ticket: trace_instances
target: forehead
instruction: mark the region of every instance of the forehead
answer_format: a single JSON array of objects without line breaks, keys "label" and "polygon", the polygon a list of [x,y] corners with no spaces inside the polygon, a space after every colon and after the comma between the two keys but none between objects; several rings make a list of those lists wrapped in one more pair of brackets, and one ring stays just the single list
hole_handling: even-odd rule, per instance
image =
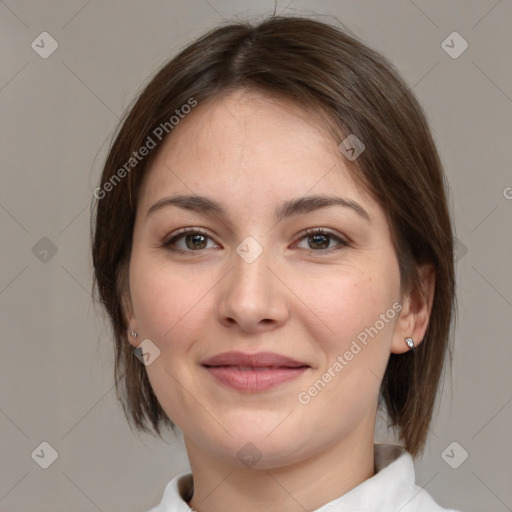
[{"label": "forehead", "polygon": [[190,193],[230,198],[233,203],[236,197],[260,198],[269,203],[313,193],[338,192],[367,203],[372,201],[362,188],[355,183],[348,171],[347,162],[327,124],[322,124],[319,117],[288,100],[269,96],[256,91],[241,90],[220,96],[199,105],[181,121],[164,143],[143,181],[141,192],[142,203],[149,203],[169,193]]}]

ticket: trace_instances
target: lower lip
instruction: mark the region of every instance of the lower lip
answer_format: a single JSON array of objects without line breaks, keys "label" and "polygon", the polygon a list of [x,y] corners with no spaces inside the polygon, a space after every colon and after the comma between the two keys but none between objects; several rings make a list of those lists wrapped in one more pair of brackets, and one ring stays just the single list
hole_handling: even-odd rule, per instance
[{"label": "lower lip", "polygon": [[309,369],[308,367],[292,368],[278,368],[260,371],[252,370],[243,371],[229,366],[221,366],[217,367],[205,367],[208,372],[215,378],[222,383],[234,389],[241,391],[253,392],[264,391],[283,383],[288,382],[299,377]]}]

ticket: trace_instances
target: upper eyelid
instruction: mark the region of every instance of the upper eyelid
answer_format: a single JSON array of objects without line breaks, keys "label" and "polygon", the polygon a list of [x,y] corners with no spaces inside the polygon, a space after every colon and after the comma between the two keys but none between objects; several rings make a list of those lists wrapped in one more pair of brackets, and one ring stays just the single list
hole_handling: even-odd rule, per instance
[{"label": "upper eyelid", "polygon": [[329,235],[342,241],[344,241],[345,236],[341,234],[339,234],[333,230],[326,228],[318,227],[320,228],[308,228],[305,230],[303,230],[301,234],[299,239],[312,234],[317,234],[317,233]]},{"label": "upper eyelid", "polygon": [[178,230],[165,237],[163,243],[164,245],[170,243],[171,241],[184,236],[190,233],[194,234],[196,233],[201,234],[215,241],[215,237],[203,229],[201,228],[192,228],[188,227],[184,228]]}]

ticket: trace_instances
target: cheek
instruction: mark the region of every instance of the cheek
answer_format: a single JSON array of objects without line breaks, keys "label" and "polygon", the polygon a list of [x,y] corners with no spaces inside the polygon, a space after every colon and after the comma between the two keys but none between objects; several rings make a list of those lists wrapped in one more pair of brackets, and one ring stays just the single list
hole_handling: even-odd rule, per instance
[{"label": "cheek", "polygon": [[[391,282],[384,283],[373,277],[362,278],[355,274],[351,276],[345,275],[336,279],[332,276],[325,280],[315,280],[323,287],[304,287],[301,292],[307,307],[302,308],[302,323],[308,326],[309,334],[323,354],[315,376],[299,397],[299,403],[307,404],[307,410],[314,416],[323,417],[323,410],[327,407],[335,417],[344,417],[347,425],[351,425],[359,420],[376,404],[381,381],[388,362],[393,331],[398,314],[393,306],[396,302],[395,287]],[[346,428],[340,424],[339,428]]]},{"label": "cheek", "polygon": [[398,314],[393,307],[398,297],[399,286],[392,271],[380,273],[368,264],[366,273],[361,269],[317,277],[296,291],[303,299],[302,322],[307,328],[316,348],[322,352],[316,377],[309,383],[310,387],[302,390],[301,403],[310,402],[309,412],[321,415],[323,407],[328,407],[336,414],[342,414],[355,420],[376,404],[380,385],[389,359],[393,331]]},{"label": "cheek", "polygon": [[196,360],[192,352],[196,346],[196,341],[207,337],[207,330],[212,324],[212,302],[207,290],[212,289],[215,283],[211,272],[192,275],[169,268],[164,264],[134,259],[130,275],[130,284],[133,306],[138,328],[142,337],[150,339],[160,350],[159,356],[146,370],[154,392],[167,414],[176,424],[181,425],[185,422],[186,412],[190,412],[190,396],[187,390],[192,390],[196,387],[191,377],[189,362]]},{"label": "cheek", "polygon": [[[211,295],[218,280],[213,272],[208,272],[172,267],[163,262],[135,256],[132,260],[130,275],[130,286],[135,317],[141,335],[152,340],[164,354],[176,353],[186,351],[193,340],[201,339],[205,331],[212,322],[213,316]],[[167,360],[173,362],[173,358]]]},{"label": "cheek", "polygon": [[322,343],[325,352],[331,355],[349,347],[352,341],[359,339],[363,344],[366,338],[372,339],[378,335],[381,340],[385,339],[390,341],[396,315],[392,305],[398,296],[396,286],[392,279],[378,279],[373,275],[369,277],[360,272],[337,272],[315,277],[307,280],[297,281],[297,295],[302,299],[302,321],[307,323],[314,334],[313,338]]}]

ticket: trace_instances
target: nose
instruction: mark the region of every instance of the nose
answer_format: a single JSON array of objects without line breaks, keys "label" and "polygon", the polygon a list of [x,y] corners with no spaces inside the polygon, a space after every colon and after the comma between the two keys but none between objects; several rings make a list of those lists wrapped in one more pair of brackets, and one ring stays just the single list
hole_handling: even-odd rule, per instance
[{"label": "nose", "polygon": [[221,294],[218,306],[218,318],[223,325],[232,329],[236,328],[242,332],[251,333],[270,331],[284,324],[289,317],[289,305],[287,289],[281,280],[268,252],[264,250],[262,254],[254,261],[246,260],[237,253],[233,253],[233,268],[222,282]]}]

